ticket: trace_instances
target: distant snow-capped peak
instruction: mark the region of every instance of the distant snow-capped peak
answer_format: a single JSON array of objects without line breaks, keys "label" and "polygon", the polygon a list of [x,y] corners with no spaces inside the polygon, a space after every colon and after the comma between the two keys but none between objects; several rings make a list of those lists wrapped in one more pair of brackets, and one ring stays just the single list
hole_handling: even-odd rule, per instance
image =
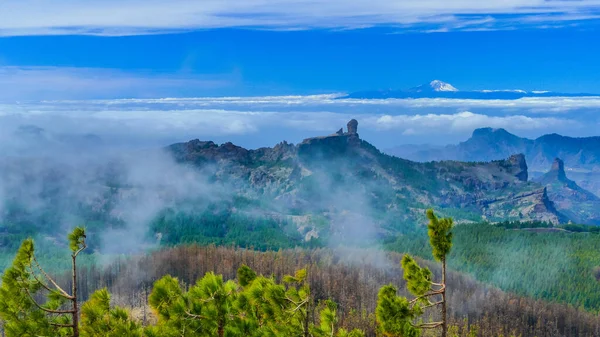
[{"label": "distant snow-capped peak", "polygon": [[459,91],[459,90],[450,84],[439,80],[434,80],[429,83],[429,85],[433,91],[442,92],[454,92]]},{"label": "distant snow-capped peak", "polygon": [[455,92],[460,91],[450,84],[439,80],[434,80],[430,82],[410,89],[409,88],[408,92],[416,92],[420,93],[429,92]]}]

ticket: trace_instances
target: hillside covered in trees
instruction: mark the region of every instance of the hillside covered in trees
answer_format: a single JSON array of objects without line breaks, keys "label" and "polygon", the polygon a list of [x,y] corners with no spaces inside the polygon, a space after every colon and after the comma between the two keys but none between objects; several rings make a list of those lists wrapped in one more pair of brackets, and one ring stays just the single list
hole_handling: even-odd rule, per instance
[{"label": "hillside covered in trees", "polygon": [[[115,261],[101,269],[94,265],[79,270],[77,280],[70,274],[54,278],[45,272],[36,258],[32,241],[25,240],[12,265],[4,275],[0,296],[0,312],[7,336],[20,336],[32,333],[56,336],[191,336],[381,336],[437,336],[439,324],[445,323],[442,336],[596,336],[600,331],[600,323],[594,314],[568,306],[537,301],[505,293],[453,272],[446,274],[435,264],[376,250],[295,250],[261,253],[255,251],[211,246],[184,246],[137,257],[129,257]],[[452,220],[430,217],[429,236],[434,256],[444,262],[453,246]],[[435,304],[428,300],[422,305],[417,295],[414,306],[404,298],[409,293],[426,294],[424,287],[436,286],[431,277],[442,280],[440,286],[448,291],[447,305],[448,315],[439,316],[439,311],[429,311],[420,319],[414,316],[423,313],[422,309]],[[74,269],[77,255],[87,248],[83,231],[76,229],[69,237]],[[31,295],[47,291],[47,300]],[[398,266],[398,260],[402,260],[403,277]],[[81,311],[73,304],[81,300]],[[68,319],[79,313],[79,321]],[[71,298],[74,311],[69,311]],[[401,291],[396,298],[396,286]]]},{"label": "hillside covered in trees", "polygon": [[[600,237],[598,227],[568,223],[569,218],[555,207],[543,185],[528,180],[527,166],[521,155],[487,163],[436,162],[417,163],[385,155],[358,136],[355,122],[331,136],[310,138],[297,145],[282,143],[272,148],[247,150],[228,143],[221,145],[198,141],[176,144],[159,153],[151,151],[104,161],[90,158],[59,161],[49,158],[13,158],[0,164],[6,198],[0,210],[0,266],[4,270],[14,264],[14,255],[23,240],[33,237],[39,262],[64,290],[46,309],[58,311],[72,299],[67,290],[77,283],[78,305],[88,301],[107,309],[93,314],[123,320],[131,329],[149,336],[166,334],[147,328],[160,323],[161,309],[150,301],[158,280],[169,274],[176,278],[181,290],[184,299],[197,281],[222,284],[237,306],[247,290],[234,272],[245,264],[280,289],[310,287],[310,306],[303,315],[304,329],[319,337],[323,312],[347,333],[357,328],[368,336],[377,335],[377,300],[381,288],[392,308],[408,303],[405,313],[415,325],[438,328],[437,314],[421,314],[413,305],[438,306],[440,301],[404,302],[395,298],[395,286],[402,295],[441,296],[440,271],[436,263],[413,260],[432,269],[431,275],[405,260],[403,267],[416,271],[429,287],[405,285],[398,264],[406,253],[431,262],[435,257],[428,244],[425,210],[433,205],[441,216],[454,218],[452,250],[448,254],[448,319],[447,330],[460,336],[594,336],[598,333],[597,314],[600,310]],[[75,284],[65,271],[70,269],[69,246],[62,238],[76,224],[85,224],[86,248],[77,256],[79,277]],[[380,325],[410,333],[404,326]],[[30,292],[44,288],[36,279]],[[303,282],[284,282],[286,274]],[[78,324],[66,321],[52,321],[56,324]],[[117,303],[123,310],[105,306]],[[306,269],[306,278],[295,273]],[[108,292],[93,293],[107,286]],[[242,320],[236,324],[256,324]],[[235,313],[247,317],[244,310]]]}]

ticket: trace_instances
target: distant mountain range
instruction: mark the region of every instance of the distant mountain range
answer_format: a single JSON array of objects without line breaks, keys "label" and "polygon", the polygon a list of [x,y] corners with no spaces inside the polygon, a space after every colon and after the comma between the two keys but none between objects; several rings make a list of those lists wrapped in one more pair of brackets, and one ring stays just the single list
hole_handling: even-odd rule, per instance
[{"label": "distant mountain range", "polygon": [[[193,140],[168,146],[161,151],[141,151],[114,156],[107,154],[88,157],[40,156],[8,156],[0,162],[0,208],[0,215],[15,236],[37,233],[50,237],[63,233],[58,229],[84,222],[91,232],[102,233],[102,242],[109,250],[120,251],[118,236],[121,230],[135,231],[137,245],[145,247],[148,239],[174,244],[184,242],[224,243],[251,235],[261,235],[260,240],[275,246],[282,242],[313,244],[313,239],[325,244],[365,244],[396,237],[422,229],[424,211],[433,206],[441,216],[452,216],[457,223],[514,220],[541,220],[556,224],[569,222],[595,223],[596,212],[567,215],[561,212],[549,197],[550,188],[531,179],[524,156],[517,153],[498,160],[477,163],[452,161],[421,163],[387,155],[359,137],[357,121],[351,120],[346,131],[340,129],[333,134],[306,139],[298,144],[280,143],[270,148],[246,149],[229,142],[220,145],[210,141]],[[18,130],[22,137],[37,137],[42,132],[34,127]]]},{"label": "distant mountain range", "polygon": [[564,163],[560,158],[556,158],[552,164],[550,171],[541,176],[533,180],[545,186],[546,186],[548,197],[554,204],[557,210],[576,223],[586,223],[600,225],[600,198],[594,194],[578,186],[576,182],[568,178],[564,168]]},{"label": "distant mountain range", "polygon": [[450,84],[439,80],[434,80],[428,83],[419,86],[404,90],[393,90],[395,89],[362,91],[354,92],[338,98],[369,99],[382,99],[395,98],[399,99],[406,98],[444,98],[467,99],[517,99],[527,97],[576,97],[599,96],[600,95],[587,93],[564,93],[545,91],[504,90],[482,90],[462,91]]},{"label": "distant mountain range", "polygon": [[389,149],[385,152],[399,157],[421,162],[445,160],[452,160],[478,162],[496,160],[520,153],[525,155],[531,177],[538,177],[547,171],[557,157],[562,159],[569,176],[580,186],[600,196],[600,137],[589,137],[579,138],[550,134],[533,139],[523,138],[510,133],[504,129],[480,128],[474,131],[469,139],[456,145],[436,146],[418,145],[420,146],[405,145]]},{"label": "distant mountain range", "polygon": [[[272,148],[249,150],[227,143],[220,146],[212,142],[195,140],[185,143],[174,144],[168,148],[180,163],[216,169],[215,180],[235,181],[241,194],[259,196],[256,205],[269,205],[271,213],[276,212],[278,217],[288,218],[312,235],[319,236],[341,233],[355,222],[360,226],[352,231],[367,230],[359,219],[367,215],[379,219],[372,227],[377,233],[402,232],[412,225],[428,207],[436,207],[440,213],[453,216],[456,221],[540,220],[561,223],[569,220],[556,210],[542,185],[528,180],[528,169],[523,155],[513,155],[503,159],[484,163],[440,162],[423,164],[386,155],[358,136],[356,120],[348,123],[348,133],[340,130],[332,135],[310,138],[297,145],[282,143]],[[324,218],[332,226],[325,231],[302,222],[307,216]]]}]

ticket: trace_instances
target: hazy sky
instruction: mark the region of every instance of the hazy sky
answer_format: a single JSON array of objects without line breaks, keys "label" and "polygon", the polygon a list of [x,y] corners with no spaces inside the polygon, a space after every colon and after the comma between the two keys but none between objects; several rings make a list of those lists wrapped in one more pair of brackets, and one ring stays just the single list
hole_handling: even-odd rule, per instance
[{"label": "hazy sky", "polygon": [[[596,43],[600,29],[600,1],[494,0],[403,0],[399,1],[377,0],[208,0],[204,1],[104,0],[8,0],[0,4],[0,131],[6,136],[21,124],[33,124],[56,133],[95,133],[115,143],[131,142],[148,146],[192,138],[236,141],[250,147],[272,145],[282,139],[296,142],[311,135],[334,132],[352,117],[359,119],[361,134],[382,148],[409,142],[447,143],[465,139],[476,126],[504,127],[520,135],[534,137],[550,131],[573,135],[595,135],[598,128],[598,99],[524,99],[516,101],[409,100],[365,102],[332,100],[330,94],[369,89],[408,88],[440,78],[463,90],[486,89],[516,89],[600,93],[600,43]],[[160,101],[166,97],[192,98],[230,96],[231,100],[203,99]],[[123,98],[137,98],[137,101],[119,101]]]}]

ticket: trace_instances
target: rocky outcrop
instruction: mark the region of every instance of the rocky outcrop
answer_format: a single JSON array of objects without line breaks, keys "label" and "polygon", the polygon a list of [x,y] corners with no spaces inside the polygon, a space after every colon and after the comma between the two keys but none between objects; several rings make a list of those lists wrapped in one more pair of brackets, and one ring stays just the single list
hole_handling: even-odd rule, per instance
[{"label": "rocky outcrop", "polygon": [[558,211],[552,201],[549,199],[545,188],[538,188],[530,191],[514,194],[509,193],[506,195],[491,199],[480,200],[477,202],[482,208],[482,210],[487,219],[498,221],[506,219],[523,220],[536,220],[549,222],[553,224],[565,223],[569,219]]},{"label": "rocky outcrop", "polygon": [[473,131],[472,136],[467,140],[458,144],[443,147],[411,146],[397,147],[386,152],[407,159],[423,162],[438,160],[483,161],[498,160],[517,153],[523,153],[528,162],[530,177],[541,175],[555,162],[555,158],[560,158],[566,167],[576,169],[569,172],[570,179],[574,180],[577,184],[600,196],[600,137],[571,137],[554,134],[544,135],[536,139],[523,138],[510,133],[503,129],[481,128]]},{"label": "rocky outcrop", "polygon": [[353,119],[347,123],[348,131],[344,133],[342,128],[330,136],[315,137],[304,139],[298,146],[298,154],[303,157],[326,158],[334,157],[348,153],[352,148],[356,148],[360,143],[360,141],[357,130],[358,126],[358,122],[354,119]]},{"label": "rocky outcrop", "polygon": [[516,177],[521,181],[527,181],[528,179],[528,169],[524,154],[517,154],[515,155],[511,155],[508,160],[512,166],[511,170],[515,177]]},{"label": "rocky outcrop", "polygon": [[579,223],[583,223],[600,224],[600,199],[594,194],[580,187],[576,182],[569,179],[566,175],[563,159],[555,158],[549,171],[542,176],[534,180],[547,187],[549,200],[551,200],[559,211],[563,213],[573,221]]},{"label": "rocky outcrop", "polygon": [[225,143],[220,146],[211,141],[201,141],[196,139],[185,143],[180,143],[172,145],[169,148],[177,161],[182,161],[193,162],[199,164],[206,162],[231,161],[242,163],[249,163],[251,160],[249,151],[230,142]]},{"label": "rocky outcrop", "polygon": [[239,188],[239,193],[264,197],[262,203],[278,210],[284,215],[292,209],[295,215],[315,214],[322,217],[331,218],[344,209],[356,212],[372,212],[376,209],[394,222],[413,223],[422,213],[424,205],[457,210],[471,219],[481,216],[493,221],[509,220],[543,220],[555,223],[562,222],[564,218],[555,208],[541,185],[528,181],[528,168],[523,154],[513,155],[506,159],[483,163],[447,162],[419,163],[385,155],[358,136],[358,122],[354,119],[348,123],[347,131],[340,130],[328,136],[308,138],[297,145],[282,142],[271,148],[247,150],[229,143],[221,145],[196,140],[186,143],[173,145],[169,148],[178,159],[200,165],[206,162],[214,163],[216,181],[222,180]]},{"label": "rocky outcrop", "polygon": [[551,172],[556,175],[558,180],[565,180],[566,178],[566,174],[564,168],[564,162],[559,158],[555,158],[550,171]]},{"label": "rocky outcrop", "polygon": [[347,124],[348,134],[353,135],[357,135],[358,133],[358,121],[355,119],[351,119]]}]

